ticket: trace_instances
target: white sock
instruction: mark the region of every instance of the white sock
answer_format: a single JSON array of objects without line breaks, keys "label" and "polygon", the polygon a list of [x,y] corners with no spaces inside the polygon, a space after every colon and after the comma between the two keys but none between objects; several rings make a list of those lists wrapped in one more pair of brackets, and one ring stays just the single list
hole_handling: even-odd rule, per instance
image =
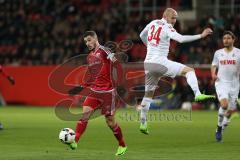
[{"label": "white sock", "polygon": [[227,127],[229,122],[230,122],[230,119],[226,116],[224,116],[222,124],[222,128],[223,130]]},{"label": "white sock", "polygon": [[150,107],[150,105],[153,100],[150,98],[148,98],[144,97],[141,103],[141,104],[143,107],[141,109],[141,113],[140,116],[142,125],[143,124],[145,124],[147,120],[147,114]]},{"label": "white sock", "polygon": [[193,91],[195,96],[197,96],[201,94],[200,89],[199,91],[198,81],[196,75],[194,71],[189,71],[191,72],[187,72],[186,75],[187,82],[190,86]]},{"label": "white sock", "polygon": [[223,123],[224,115],[226,111],[227,110],[222,109],[222,108],[220,105],[218,112],[218,126],[221,127],[223,126]]}]

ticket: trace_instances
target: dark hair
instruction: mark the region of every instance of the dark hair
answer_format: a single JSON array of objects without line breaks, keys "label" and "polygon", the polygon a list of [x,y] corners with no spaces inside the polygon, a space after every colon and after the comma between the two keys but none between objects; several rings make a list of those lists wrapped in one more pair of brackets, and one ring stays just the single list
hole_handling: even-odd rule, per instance
[{"label": "dark hair", "polygon": [[84,36],[83,34],[83,38],[88,37],[86,36],[91,36],[97,38],[97,35],[95,31],[85,31]]},{"label": "dark hair", "polygon": [[231,36],[235,41],[236,37],[233,32],[229,31],[224,31],[223,34],[223,36],[227,35],[227,34]]}]

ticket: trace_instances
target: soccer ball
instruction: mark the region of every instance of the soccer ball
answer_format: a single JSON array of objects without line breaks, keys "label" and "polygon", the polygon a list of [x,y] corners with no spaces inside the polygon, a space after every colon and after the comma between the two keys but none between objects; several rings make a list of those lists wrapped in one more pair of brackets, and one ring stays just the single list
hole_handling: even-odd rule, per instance
[{"label": "soccer ball", "polygon": [[75,138],[75,134],[74,130],[73,130],[70,128],[64,128],[60,131],[59,136],[59,138],[62,143],[69,144],[73,142],[74,142]]}]

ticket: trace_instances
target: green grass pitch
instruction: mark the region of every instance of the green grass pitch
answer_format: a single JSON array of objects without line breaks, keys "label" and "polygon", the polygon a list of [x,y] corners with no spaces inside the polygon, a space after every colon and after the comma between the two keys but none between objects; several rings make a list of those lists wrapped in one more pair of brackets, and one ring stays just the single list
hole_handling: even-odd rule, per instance
[{"label": "green grass pitch", "polygon": [[[98,118],[90,121],[87,130],[79,142],[78,150],[73,151],[59,141],[58,136],[60,129],[66,127],[75,128],[76,122],[68,122],[58,119],[54,113],[54,108],[28,107],[15,107],[0,107],[0,120],[4,125],[5,129],[0,131],[0,160],[98,160],[112,160],[116,159],[131,160],[177,160],[181,159],[188,160],[227,160],[225,159],[240,160],[240,153],[239,155],[240,146],[239,125],[240,119],[233,119],[229,127],[224,134],[224,142],[220,143],[215,142],[214,135],[217,120],[216,111],[193,111],[191,117],[188,112],[174,111],[164,111],[159,113],[163,115],[180,115],[183,119],[171,119],[161,118],[154,119],[149,123],[150,135],[144,135],[139,132],[139,122],[137,122],[136,111],[127,109],[119,111],[117,117],[124,134],[128,147],[128,151],[124,156],[114,157],[117,147],[117,143],[109,128],[106,125],[103,117]],[[159,111],[151,111],[151,115],[158,115]],[[76,112],[81,109],[72,109]]]}]

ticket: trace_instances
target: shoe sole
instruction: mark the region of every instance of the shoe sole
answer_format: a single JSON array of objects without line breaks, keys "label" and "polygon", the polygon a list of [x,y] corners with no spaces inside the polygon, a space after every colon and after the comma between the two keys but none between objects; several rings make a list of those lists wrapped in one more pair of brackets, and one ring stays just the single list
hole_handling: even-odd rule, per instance
[{"label": "shoe sole", "polygon": [[120,154],[116,154],[115,156],[120,156],[125,154],[127,150],[127,148],[125,151]]},{"label": "shoe sole", "polygon": [[147,135],[149,134],[150,133],[144,130],[141,130],[140,128],[140,132],[146,135]]},{"label": "shoe sole", "polygon": [[215,97],[210,97],[212,98],[207,98],[203,100],[193,100],[196,102],[202,102],[209,101],[213,101],[217,98]]}]

